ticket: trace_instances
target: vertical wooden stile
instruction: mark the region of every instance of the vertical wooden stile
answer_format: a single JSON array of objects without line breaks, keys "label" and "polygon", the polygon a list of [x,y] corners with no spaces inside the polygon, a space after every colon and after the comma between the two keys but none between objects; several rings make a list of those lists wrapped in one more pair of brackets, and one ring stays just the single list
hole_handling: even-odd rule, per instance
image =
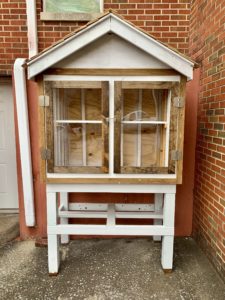
[{"label": "vertical wooden stile", "polygon": [[114,137],[114,172],[117,173],[121,173],[121,107],[122,87],[122,82],[115,81],[114,89],[115,101],[115,108],[114,112],[115,112],[114,116],[115,120]]},{"label": "vertical wooden stile", "polygon": [[182,182],[183,161],[183,156],[184,136],[184,131],[185,111],[185,99],[186,81],[186,77],[182,76],[181,75],[181,79],[180,88],[179,97],[184,100],[184,104],[183,107],[179,108],[178,113],[178,124],[177,143],[177,149],[181,154],[179,159],[177,162],[177,167],[176,171],[177,175],[177,184],[181,184]]},{"label": "vertical wooden stile", "polygon": [[[40,127],[39,130],[39,148],[40,154],[42,150],[42,149],[46,148],[46,144],[45,117],[45,108],[44,106],[40,106],[38,102],[38,108],[39,106],[38,113],[38,121]],[[46,161],[41,158],[41,154],[40,156],[40,180],[41,182],[45,182],[46,180]],[[44,95],[43,76],[39,76],[37,79],[38,88],[38,92],[39,96],[43,96]]]},{"label": "vertical wooden stile", "polygon": [[[165,126],[161,126],[163,127],[160,127],[160,151],[159,166],[161,167],[165,166],[165,164],[166,156],[165,158],[166,152],[166,130],[167,130]],[[167,110],[169,98],[168,95],[168,91],[166,90],[164,91],[163,92],[163,98],[161,102],[161,108],[160,119],[158,120],[165,120],[167,123],[167,127],[169,122],[168,118],[168,114]]]},{"label": "vertical wooden stile", "polygon": [[[86,130],[86,124],[82,124],[82,148],[83,162],[83,166],[87,166],[87,145],[86,141],[87,137]],[[85,120],[86,118],[86,113],[85,104],[86,106],[85,99],[85,90],[83,89],[81,89],[81,112],[82,120]]]},{"label": "vertical wooden stile", "polygon": [[178,109],[175,105],[175,98],[179,96],[180,87],[180,83],[177,83],[172,87],[171,92],[171,105],[170,124],[170,130],[169,149],[169,165],[168,163],[170,173],[175,173],[176,171],[176,160],[175,162],[172,158],[172,152],[175,150],[177,150],[177,144],[178,124]]},{"label": "vertical wooden stile", "polygon": [[103,158],[102,169],[104,173],[108,173],[109,171],[109,83],[108,81],[104,81],[101,83],[102,93],[102,133],[103,153]]},{"label": "vertical wooden stile", "polygon": [[45,109],[45,114],[46,134],[47,139],[46,143],[47,149],[50,150],[50,155],[51,155],[50,159],[47,160],[47,172],[52,173],[54,172],[54,132],[53,113],[53,101],[52,88],[50,82],[45,82],[44,88],[44,92],[49,98],[49,106],[46,106]]}]

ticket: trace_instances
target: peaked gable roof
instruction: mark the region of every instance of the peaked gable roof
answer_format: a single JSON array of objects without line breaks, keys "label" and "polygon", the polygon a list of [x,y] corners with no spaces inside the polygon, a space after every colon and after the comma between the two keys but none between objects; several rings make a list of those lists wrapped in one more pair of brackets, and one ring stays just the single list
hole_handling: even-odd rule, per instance
[{"label": "peaked gable roof", "polygon": [[110,32],[115,34],[159,60],[185,76],[189,79],[192,79],[193,75],[193,67],[195,66],[195,62],[186,56],[178,52],[178,51],[159,41],[145,31],[141,29],[114,12],[110,11],[98,18],[66,36],[53,45],[47,48],[35,56],[28,60],[27,59],[26,65],[28,69],[28,78],[30,79],[72,54],[99,38]]}]

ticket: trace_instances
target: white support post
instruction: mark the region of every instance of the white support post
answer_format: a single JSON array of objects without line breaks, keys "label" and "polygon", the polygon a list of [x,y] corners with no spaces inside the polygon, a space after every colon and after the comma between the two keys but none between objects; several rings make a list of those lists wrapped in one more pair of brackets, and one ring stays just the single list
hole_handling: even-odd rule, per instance
[{"label": "white support post", "polygon": [[164,272],[171,272],[173,267],[173,257],[174,237],[174,225],[175,205],[175,194],[165,194],[164,198],[163,219],[163,226],[167,226],[173,228],[173,234],[171,235],[167,235],[163,236],[162,241],[162,249],[161,262]]},{"label": "white support post", "polygon": [[[155,212],[159,212],[158,213],[162,210],[163,202],[163,194],[161,193],[159,194],[154,194],[154,200],[155,208]],[[160,219],[154,219],[154,225],[162,225],[162,220]],[[153,240],[156,242],[162,241],[161,240],[161,236],[153,236]]]},{"label": "white support post", "polygon": [[107,226],[114,226],[116,225],[115,216],[115,204],[108,204],[108,211],[107,222]]},{"label": "white support post", "polygon": [[52,275],[57,275],[58,273],[59,266],[60,262],[59,251],[59,237],[57,233],[51,234],[49,232],[49,228],[50,230],[51,226],[56,226],[57,222],[58,211],[57,194],[56,192],[48,192],[47,195],[47,216],[48,236],[48,260],[49,274]]},{"label": "white support post", "polygon": [[[68,193],[63,192],[61,193],[60,194],[60,204],[63,205],[64,210],[68,211],[69,210],[68,197]],[[61,243],[64,244],[68,244],[69,242],[69,235],[61,235]],[[68,218],[64,217],[65,218],[60,218],[60,224],[68,224]]]}]

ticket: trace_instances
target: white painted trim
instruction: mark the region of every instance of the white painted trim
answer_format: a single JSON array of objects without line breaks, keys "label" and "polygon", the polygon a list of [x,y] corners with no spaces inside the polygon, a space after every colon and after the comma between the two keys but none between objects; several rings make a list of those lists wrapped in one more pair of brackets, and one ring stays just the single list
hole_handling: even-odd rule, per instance
[{"label": "white painted trim", "polygon": [[18,58],[15,62],[14,67],[15,91],[16,97],[16,101],[18,124],[19,137],[20,149],[20,154],[22,174],[23,195],[24,199],[25,217],[26,225],[32,228],[35,224],[34,196],[33,189],[33,183],[32,166],[30,144],[30,138],[29,125],[28,114],[27,101],[26,82],[26,78],[25,71],[22,65],[25,63],[25,59]]},{"label": "white painted trim", "polygon": [[113,176],[114,172],[114,119],[114,96],[114,80],[109,80],[109,176]]},{"label": "white painted trim", "polygon": [[[120,152],[121,154],[120,163],[123,168],[124,164],[124,156],[123,158],[124,154],[124,130],[123,121],[121,121],[121,137],[120,142],[121,144],[120,149],[121,147]],[[123,120],[124,116],[124,93],[121,93],[121,120]]]},{"label": "white painted trim", "polygon": [[[47,178],[81,178],[79,179],[88,178],[95,178],[104,179],[109,178],[120,179],[124,178],[128,179],[130,178],[134,178],[134,174],[89,174],[81,174],[63,173],[47,173]],[[176,174],[135,174],[135,178],[140,179],[176,179]]]},{"label": "white painted trim", "polygon": [[[162,249],[161,262],[163,269],[172,269],[173,265],[173,258],[174,238],[174,234],[170,236],[163,236],[162,241]],[[175,228],[174,227],[174,223],[175,207],[175,194],[171,193],[172,194],[167,193],[169,194],[165,194],[164,198],[163,219],[163,226],[168,227],[166,226]]]},{"label": "white painted trim", "polygon": [[[68,193],[60,193],[60,203],[61,209],[59,207],[59,211],[62,209],[68,210],[69,208],[68,197]],[[62,244],[66,244],[69,243],[69,236],[67,235],[62,235],[61,238],[61,242]],[[67,218],[63,217],[65,218],[60,218],[60,224],[68,224],[68,218]]]},{"label": "white painted trim", "polygon": [[[49,272],[51,273],[55,273],[55,275],[58,271],[59,266],[60,262],[59,247],[59,237],[57,234],[53,233],[54,234],[48,234],[48,262]],[[57,226],[58,212],[58,204],[57,197],[56,193],[48,193],[47,196],[47,219],[48,229],[49,227],[50,226]],[[65,225],[59,225],[62,226],[67,226]]]},{"label": "white painted trim", "polygon": [[113,226],[101,225],[57,225],[53,226],[49,225],[48,228],[48,235],[70,234],[83,235],[105,235],[128,236],[142,236],[159,235],[174,236],[174,227],[161,226],[153,225],[117,225]]},{"label": "white painted trim", "polygon": [[34,56],[38,53],[38,43],[37,24],[37,15],[36,4],[36,0],[26,0],[26,4],[27,24],[28,42],[29,54],[29,58],[30,58]]},{"label": "white painted trim", "polygon": [[58,192],[76,192],[97,193],[150,193],[175,193],[176,191],[176,185],[166,185],[158,184],[160,185],[140,184],[47,184],[47,193]]},{"label": "white painted trim", "polygon": [[180,82],[180,77],[179,75],[173,76],[111,76],[103,76],[101,75],[97,76],[77,75],[44,75],[44,81],[97,81],[108,81],[113,79],[115,81],[143,81],[158,82],[156,81],[163,82]]},{"label": "white painted trim", "polygon": [[109,32],[112,32],[154,57],[186,76],[189,80],[193,78],[193,71],[194,63],[185,58],[141,31],[131,25],[125,21],[111,13],[91,24],[79,32],[44,52],[39,56],[27,63],[28,67],[28,78],[30,79],[39,74],[53,65],[94,41]]},{"label": "white painted trim", "polygon": [[[162,194],[154,194],[154,201],[155,211],[156,213],[160,213],[162,212],[163,200],[164,195]],[[163,217],[162,219],[158,218],[154,218],[154,220],[153,224],[156,225],[162,225],[162,221]],[[161,241],[161,236],[157,235],[159,236],[153,236],[153,240],[156,241]]]},{"label": "white painted trim", "polygon": [[115,204],[111,203],[109,203],[108,206],[107,217],[106,215],[107,221],[107,226],[115,226],[116,224],[116,217],[115,208]]}]

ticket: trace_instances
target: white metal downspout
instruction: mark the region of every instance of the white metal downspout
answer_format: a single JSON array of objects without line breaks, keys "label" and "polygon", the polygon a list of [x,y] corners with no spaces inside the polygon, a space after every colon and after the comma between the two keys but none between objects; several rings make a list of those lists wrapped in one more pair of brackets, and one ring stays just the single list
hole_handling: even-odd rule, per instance
[{"label": "white metal downspout", "polygon": [[[19,138],[20,152],[22,175],[22,180],[24,201],[25,219],[26,224],[29,228],[35,226],[35,219],[34,198],[33,187],[32,164],[31,160],[30,139],[29,126],[27,104],[26,76],[24,68],[21,66],[25,63],[25,59],[18,58],[15,62],[14,67],[14,76],[15,88],[16,100],[17,112],[18,124]],[[26,0],[27,26],[29,57],[30,58],[38,53],[38,46],[37,23],[36,0]]]},{"label": "white metal downspout", "polygon": [[34,196],[33,189],[33,185],[32,164],[31,160],[30,139],[29,125],[27,103],[26,77],[26,75],[23,66],[25,59],[18,58],[15,62],[14,67],[14,75],[15,89],[16,101],[18,124],[19,140],[22,175],[23,194],[24,198],[25,220],[27,227],[33,227],[35,224]]},{"label": "white metal downspout", "polygon": [[36,0],[26,0],[27,18],[27,24],[28,36],[28,40],[29,58],[30,58],[38,53],[38,44],[37,25],[37,21],[36,4]]}]

